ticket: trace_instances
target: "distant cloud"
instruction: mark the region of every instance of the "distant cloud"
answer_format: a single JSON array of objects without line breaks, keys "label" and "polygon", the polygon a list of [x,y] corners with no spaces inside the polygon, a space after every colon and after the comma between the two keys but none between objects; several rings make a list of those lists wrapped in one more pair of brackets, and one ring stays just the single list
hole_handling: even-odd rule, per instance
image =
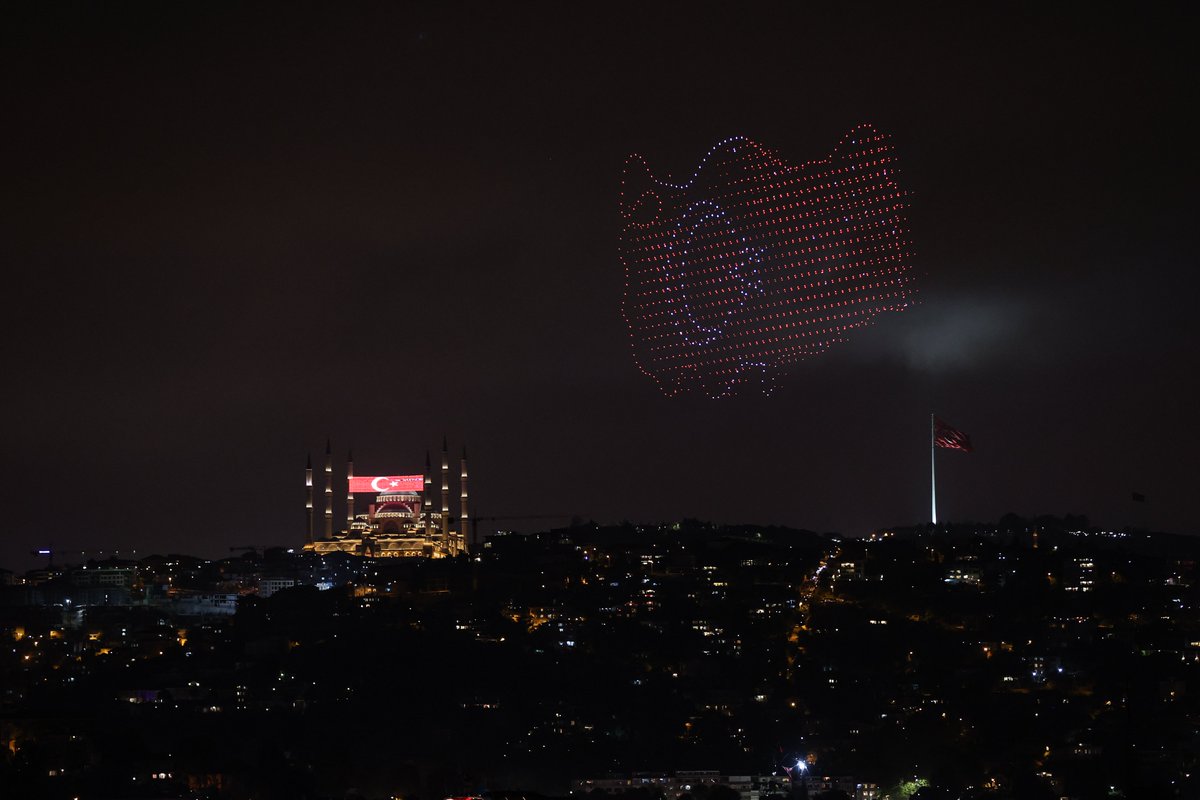
[{"label": "distant cloud", "polygon": [[887,326],[878,326],[856,351],[863,357],[901,361],[912,369],[933,372],[971,368],[983,363],[1013,357],[1026,351],[1034,312],[1032,301],[1014,295],[973,291],[958,293],[922,293],[919,303],[904,313],[887,320]]}]

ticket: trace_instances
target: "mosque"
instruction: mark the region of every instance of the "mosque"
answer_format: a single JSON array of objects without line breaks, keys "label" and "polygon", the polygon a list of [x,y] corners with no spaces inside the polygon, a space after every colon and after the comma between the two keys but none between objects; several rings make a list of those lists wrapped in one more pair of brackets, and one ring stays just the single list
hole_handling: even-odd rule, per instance
[{"label": "mosque", "polygon": [[[322,538],[316,538],[314,523],[313,472],[311,454],[306,467],[307,515],[307,539],[303,550],[318,553],[342,552],[367,557],[403,557],[448,558],[467,553],[469,528],[467,460],[465,446],[460,463],[460,514],[456,521],[450,517],[449,451],[444,437],[441,458],[441,498],[440,511],[434,508],[433,474],[427,452],[424,475],[372,476],[354,476],[353,453],[348,453],[346,470],[347,488],[345,529],[335,533],[333,529],[333,461],[330,441],[326,445],[324,473],[324,531]],[[356,513],[356,497],[360,494],[372,495],[365,513]]]}]

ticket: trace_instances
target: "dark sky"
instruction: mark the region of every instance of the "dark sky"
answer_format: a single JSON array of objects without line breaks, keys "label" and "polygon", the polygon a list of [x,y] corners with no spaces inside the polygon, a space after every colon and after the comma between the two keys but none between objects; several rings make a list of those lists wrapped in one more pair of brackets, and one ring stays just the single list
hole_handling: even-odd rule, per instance
[{"label": "dark sky", "polygon": [[[322,9],[176,4],[59,6],[6,14],[3,24],[3,354],[0,564],[25,567],[35,546],[224,554],[230,545],[303,541],[303,460],[331,435],[340,458],[352,443],[360,475],[420,471],[426,447],[469,445],[476,507],[483,515],[570,512],[604,521],[698,518],[784,524],[854,533],[928,518],[928,414],[933,410],[974,437],[978,452],[939,454],[941,517],[992,520],[1004,513],[1086,513],[1098,524],[1200,530],[1196,355],[1200,331],[1189,292],[1195,222],[1193,18],[1176,11],[940,6],[816,4],[328,4]],[[893,134],[909,191],[921,304],[794,370],[773,397],[665,399],[632,363],[621,313],[618,194],[623,157],[640,151],[658,171],[685,176],[719,138],[744,134],[797,163],[825,155],[845,131],[864,121]]]}]

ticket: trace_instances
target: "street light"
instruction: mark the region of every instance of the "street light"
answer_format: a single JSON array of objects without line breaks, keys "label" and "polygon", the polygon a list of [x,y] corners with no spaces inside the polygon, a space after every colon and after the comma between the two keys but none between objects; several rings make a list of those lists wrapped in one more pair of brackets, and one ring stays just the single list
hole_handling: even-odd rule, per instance
[{"label": "street light", "polygon": [[796,773],[801,776],[802,785],[804,789],[804,795],[806,798],[808,794],[807,787],[807,780],[808,766],[805,760],[802,758],[797,760],[795,767]]}]

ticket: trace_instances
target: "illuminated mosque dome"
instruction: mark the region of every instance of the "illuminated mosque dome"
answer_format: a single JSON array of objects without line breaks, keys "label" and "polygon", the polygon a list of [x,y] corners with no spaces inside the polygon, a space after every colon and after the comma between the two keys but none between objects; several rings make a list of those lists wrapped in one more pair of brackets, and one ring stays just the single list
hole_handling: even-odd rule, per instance
[{"label": "illuminated mosque dome", "polygon": [[[347,486],[345,528],[335,533],[333,526],[333,462],[330,444],[326,445],[324,535],[318,538],[315,529],[312,464],[310,456],[306,470],[308,532],[304,550],[318,553],[342,552],[371,557],[451,557],[466,553],[468,549],[468,477],[465,447],[461,458],[460,481],[460,513],[455,525],[451,526],[449,466],[447,447],[444,439],[442,451],[440,512],[434,508],[433,474],[427,453],[424,475],[375,476],[355,476],[352,454],[348,456],[346,466]],[[356,513],[356,497],[359,493],[373,496],[365,513]]]},{"label": "illuminated mosque dome", "polygon": [[381,534],[400,533],[413,525],[418,524],[421,518],[422,502],[420,492],[393,492],[378,495],[373,506],[373,511],[370,516],[376,523]]}]

